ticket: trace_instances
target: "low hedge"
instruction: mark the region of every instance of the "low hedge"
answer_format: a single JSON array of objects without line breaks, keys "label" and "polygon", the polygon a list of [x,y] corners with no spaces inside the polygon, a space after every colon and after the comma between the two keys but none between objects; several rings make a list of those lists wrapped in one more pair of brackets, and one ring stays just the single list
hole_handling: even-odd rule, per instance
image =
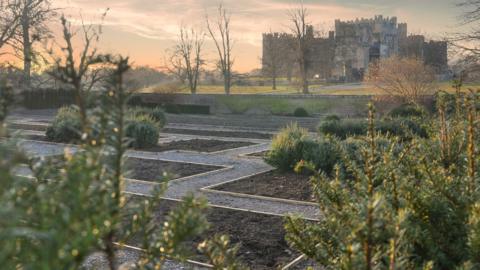
[{"label": "low hedge", "polygon": [[309,117],[309,114],[306,109],[305,109],[301,107],[297,108],[296,108],[293,114],[293,116],[298,117]]},{"label": "low hedge", "polygon": [[367,132],[367,121],[351,120],[338,120],[334,119],[332,120],[325,120],[321,122],[318,129],[321,134],[334,136],[338,137],[342,139],[346,139],[347,137],[354,136],[365,135]]},{"label": "low hedge", "polygon": [[[419,136],[424,138],[428,136],[427,131],[422,125],[417,122],[407,118],[396,118],[392,119],[387,119],[375,122],[375,127],[376,131],[384,135],[388,134],[399,137],[402,139],[411,139],[411,135]],[[368,128],[368,122],[364,120],[353,120],[349,119],[345,120],[338,120],[326,120],[322,121],[318,128],[319,133],[326,135],[335,136],[341,139],[345,139],[354,136],[363,136],[367,134]]]},{"label": "low hedge", "polygon": [[210,106],[204,105],[183,104],[165,104],[165,110],[167,113],[178,114],[203,114],[207,115],[210,114]]},{"label": "low hedge", "polygon": [[22,100],[21,104],[28,109],[45,109],[60,108],[63,106],[71,105],[75,103],[75,95],[73,90],[59,89],[37,89],[33,90],[26,90],[22,92]]},{"label": "low hedge", "polygon": [[411,117],[422,118],[426,116],[427,112],[424,108],[419,105],[406,103],[401,105],[400,106],[393,109],[387,115],[393,118],[404,118]]},{"label": "low hedge", "polygon": [[148,148],[157,145],[159,137],[160,129],[159,123],[149,115],[138,115],[126,121],[125,133],[126,137],[130,140],[129,146],[136,148]]}]

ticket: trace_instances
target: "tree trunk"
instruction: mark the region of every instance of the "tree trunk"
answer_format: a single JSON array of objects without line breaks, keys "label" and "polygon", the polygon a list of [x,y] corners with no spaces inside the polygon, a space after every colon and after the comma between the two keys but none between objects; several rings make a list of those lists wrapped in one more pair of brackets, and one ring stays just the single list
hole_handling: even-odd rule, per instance
[{"label": "tree trunk", "polygon": [[300,69],[300,73],[302,82],[302,90],[303,94],[308,94],[309,92],[308,80],[307,76],[307,72],[306,67],[304,63],[301,63]]},{"label": "tree trunk", "polygon": [[23,49],[24,64],[23,75],[23,85],[25,89],[30,89],[31,85],[31,69],[32,55],[32,51],[30,37],[30,26],[28,10],[27,8],[24,8],[22,16],[22,27]]},{"label": "tree trunk", "polygon": [[224,79],[224,86],[225,94],[228,95],[230,94],[230,75],[227,73],[226,72]]},{"label": "tree trunk", "polygon": [[276,76],[276,75],[275,73],[272,77],[272,89],[275,90],[277,89]]},{"label": "tree trunk", "polygon": [[306,77],[303,77],[302,80],[303,81],[302,84],[302,88],[303,94],[309,94],[309,88],[308,81]]}]

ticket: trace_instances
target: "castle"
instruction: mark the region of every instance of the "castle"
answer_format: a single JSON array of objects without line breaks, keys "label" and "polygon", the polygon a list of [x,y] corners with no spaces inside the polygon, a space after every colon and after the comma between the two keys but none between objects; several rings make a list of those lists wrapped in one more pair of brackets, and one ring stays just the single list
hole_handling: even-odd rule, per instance
[{"label": "castle", "polygon": [[[413,57],[421,60],[435,69],[438,74],[445,73],[448,69],[447,43],[443,41],[426,41],[425,37],[420,35],[408,35],[407,23],[397,23],[397,17],[386,18],[378,15],[371,19],[358,19],[351,21],[335,20],[335,31],[330,31],[327,37],[320,37],[314,34],[313,26],[308,26],[307,39],[309,43],[307,55],[307,63],[310,77],[314,77],[330,81],[358,81],[362,79],[372,61],[396,55],[402,57]],[[263,34],[263,46],[262,69],[266,71],[269,61],[268,57],[273,54],[266,52],[271,49],[281,50],[281,61],[279,61],[277,75],[291,77],[295,70],[295,41],[293,35],[284,33]]]}]

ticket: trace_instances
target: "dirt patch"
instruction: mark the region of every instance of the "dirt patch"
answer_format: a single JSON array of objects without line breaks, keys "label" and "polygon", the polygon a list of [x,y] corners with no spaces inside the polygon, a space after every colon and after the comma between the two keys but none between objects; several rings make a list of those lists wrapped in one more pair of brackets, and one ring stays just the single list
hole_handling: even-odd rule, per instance
[{"label": "dirt patch", "polygon": [[170,180],[190,176],[215,170],[221,169],[223,167],[187,163],[173,162],[168,161],[133,158],[128,158],[126,162],[126,169],[131,172],[127,176],[127,177],[139,180],[150,181],[162,181],[165,177],[164,173],[168,174],[168,180]]},{"label": "dirt patch", "polygon": [[255,143],[245,142],[226,141],[216,140],[194,139],[190,140],[175,141],[158,145],[147,149],[139,149],[143,151],[154,152],[159,152],[175,150],[180,150],[202,152],[215,152],[220,151],[253,145]]},{"label": "dirt patch", "polygon": [[47,126],[43,125],[30,124],[26,123],[9,123],[8,126],[8,128],[13,129],[28,130],[35,131],[45,131],[47,130]]},{"label": "dirt patch", "polygon": [[239,180],[215,187],[214,189],[217,190],[246,194],[263,196],[302,201],[314,201],[311,184],[309,180],[310,176],[296,174],[291,172],[282,172],[275,170]]},{"label": "dirt patch", "polygon": [[262,158],[267,156],[265,155],[267,155],[269,151],[261,151],[263,152],[258,152],[250,154],[246,155],[248,156],[253,157],[258,157]]},{"label": "dirt patch", "polygon": [[[291,249],[285,240],[285,232],[283,226],[283,218],[278,216],[274,216],[220,208],[212,207],[207,210],[206,215],[211,227],[199,237],[185,242],[184,245],[192,250],[194,260],[205,262],[205,257],[196,251],[196,247],[205,239],[211,238],[217,234],[224,234],[229,235],[232,245],[241,244],[238,254],[238,259],[253,269],[277,269],[298,257],[299,253]],[[162,223],[169,211],[175,207],[179,203],[170,201],[163,201],[160,207],[156,210],[155,217],[155,222]],[[138,199],[138,197],[134,197],[131,199]],[[134,239],[132,244],[135,245]]]},{"label": "dirt patch", "polygon": [[185,129],[173,128],[165,128],[161,131],[166,133],[181,134],[194,135],[205,136],[228,137],[237,138],[241,138],[264,139],[271,139],[274,135],[270,134],[255,132],[251,132],[233,131],[225,131],[203,130]]},{"label": "dirt patch", "polygon": [[24,139],[38,141],[46,142],[50,142],[45,135],[36,135],[32,134],[30,135],[26,135],[22,136]]}]

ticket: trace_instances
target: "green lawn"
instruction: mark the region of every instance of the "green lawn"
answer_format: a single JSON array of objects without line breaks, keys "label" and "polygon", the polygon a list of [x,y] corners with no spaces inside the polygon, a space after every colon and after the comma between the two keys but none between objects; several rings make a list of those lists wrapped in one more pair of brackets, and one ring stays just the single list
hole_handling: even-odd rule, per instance
[{"label": "green lawn", "polygon": [[[294,94],[301,93],[297,87],[285,85],[281,85],[277,87],[277,90],[272,90],[271,85],[263,86],[240,86],[234,85],[231,89],[231,94]],[[386,93],[376,88],[366,86],[358,89],[344,89],[339,85],[338,89],[334,87],[333,88],[331,83],[329,89],[314,90],[322,85],[311,85],[312,94],[325,95],[383,95]],[[139,92],[150,93],[190,93],[188,87],[179,87],[175,85],[167,84],[168,85],[163,85],[148,87],[141,90]],[[224,94],[224,89],[222,85],[200,85],[197,90],[197,94]],[[454,90],[450,82],[442,82],[438,84],[438,89],[453,92]],[[480,83],[473,84],[467,84],[463,87],[466,92],[468,88],[480,89]]]},{"label": "green lawn", "polygon": [[[274,93],[283,94],[289,94],[298,93],[297,89],[291,86],[278,86],[276,90],[272,90],[272,86],[238,86],[234,85],[231,89],[231,94],[276,94]],[[186,87],[175,87],[175,88],[171,85],[162,85],[158,86],[148,87],[140,91],[142,92],[165,93],[190,93],[190,90]],[[199,85],[197,91],[198,94],[224,94],[224,87],[221,85]]]}]

